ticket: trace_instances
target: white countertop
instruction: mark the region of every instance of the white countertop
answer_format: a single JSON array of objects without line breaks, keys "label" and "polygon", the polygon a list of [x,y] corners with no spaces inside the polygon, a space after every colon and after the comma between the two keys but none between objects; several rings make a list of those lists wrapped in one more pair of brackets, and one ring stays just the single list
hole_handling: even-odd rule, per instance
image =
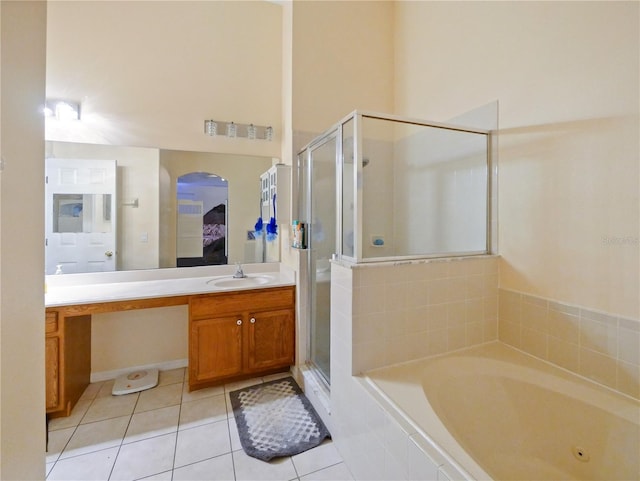
[{"label": "white countertop", "polygon": [[143,299],[254,289],[293,285],[295,284],[295,274],[293,270],[277,263],[243,265],[244,272],[250,277],[258,276],[269,281],[261,285],[237,283],[231,286],[217,286],[214,281],[232,279],[236,266],[215,266],[137,271],[97,273],[89,274],[68,274],[60,276],[46,276],[47,290],[45,297],[45,307],[55,307]]}]

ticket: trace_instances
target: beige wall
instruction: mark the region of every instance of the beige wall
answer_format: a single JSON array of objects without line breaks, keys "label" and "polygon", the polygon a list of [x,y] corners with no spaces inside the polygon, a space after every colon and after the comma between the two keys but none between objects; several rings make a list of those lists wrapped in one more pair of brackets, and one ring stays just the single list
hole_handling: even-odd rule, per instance
[{"label": "beige wall", "polygon": [[185,362],[188,357],[188,306],[176,306],[164,308],[146,309],[126,312],[98,314],[92,316],[91,363],[92,376],[108,376],[109,372],[125,370],[143,366]]},{"label": "beige wall", "polygon": [[499,100],[499,245],[502,287],[638,319],[639,315],[639,200],[638,196],[639,28],[639,2],[398,2],[396,10],[396,50],[395,87],[396,113],[443,121],[493,100]]},{"label": "beige wall", "polygon": [[[62,125],[54,121],[47,121],[47,139],[54,140],[186,150],[210,151],[279,157],[282,127],[281,108],[281,10],[279,5],[264,1],[209,1],[107,2],[59,1],[48,4],[47,43],[47,96],[82,100],[82,122]],[[203,119],[211,119],[273,126],[276,134],[273,142],[205,136],[203,132]]]},{"label": "beige wall", "polygon": [[293,131],[321,133],[355,109],[363,109],[387,112],[393,108],[393,1],[330,2],[321,1],[293,2],[293,58],[292,65]]},{"label": "beige wall", "polygon": [[43,212],[44,190],[32,187],[42,185],[44,168],[43,121],[38,109],[44,103],[46,3],[42,2],[0,2],[1,98],[0,138],[3,167],[0,175],[0,478],[10,480],[44,479],[45,418],[44,411],[44,325],[43,288],[44,254],[42,242],[44,231]]}]

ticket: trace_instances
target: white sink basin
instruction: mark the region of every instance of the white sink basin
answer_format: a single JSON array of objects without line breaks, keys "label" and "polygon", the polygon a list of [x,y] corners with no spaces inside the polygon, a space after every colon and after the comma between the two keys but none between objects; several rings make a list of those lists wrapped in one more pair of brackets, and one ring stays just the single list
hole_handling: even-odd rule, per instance
[{"label": "white sink basin", "polygon": [[269,276],[257,275],[248,275],[243,278],[237,278],[229,277],[218,279],[212,279],[206,282],[207,284],[211,284],[217,287],[224,288],[239,288],[257,286],[269,283],[273,279]]}]

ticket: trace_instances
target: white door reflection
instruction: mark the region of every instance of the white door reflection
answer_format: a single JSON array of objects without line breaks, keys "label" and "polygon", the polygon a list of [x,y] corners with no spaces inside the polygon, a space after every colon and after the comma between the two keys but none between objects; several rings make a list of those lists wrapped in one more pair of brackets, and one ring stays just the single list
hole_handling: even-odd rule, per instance
[{"label": "white door reflection", "polygon": [[114,271],[116,267],[117,246],[116,241],[116,212],[115,205],[116,193],[116,160],[55,159],[50,157],[46,161],[45,196],[46,219],[45,224],[45,274]]}]

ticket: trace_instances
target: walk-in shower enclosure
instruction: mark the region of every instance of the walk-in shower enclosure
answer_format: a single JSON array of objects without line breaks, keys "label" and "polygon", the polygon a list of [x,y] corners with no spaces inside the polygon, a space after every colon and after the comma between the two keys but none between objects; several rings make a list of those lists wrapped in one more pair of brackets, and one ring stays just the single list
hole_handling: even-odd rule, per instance
[{"label": "walk-in shower enclosure", "polygon": [[293,216],[307,225],[308,252],[310,280],[310,361],[329,379],[329,297],[330,275],[329,263],[332,258],[355,263],[484,254],[491,251],[491,149],[490,131],[453,125],[429,122],[382,114],[355,111],[306,146],[297,156],[296,181],[298,200]]}]

